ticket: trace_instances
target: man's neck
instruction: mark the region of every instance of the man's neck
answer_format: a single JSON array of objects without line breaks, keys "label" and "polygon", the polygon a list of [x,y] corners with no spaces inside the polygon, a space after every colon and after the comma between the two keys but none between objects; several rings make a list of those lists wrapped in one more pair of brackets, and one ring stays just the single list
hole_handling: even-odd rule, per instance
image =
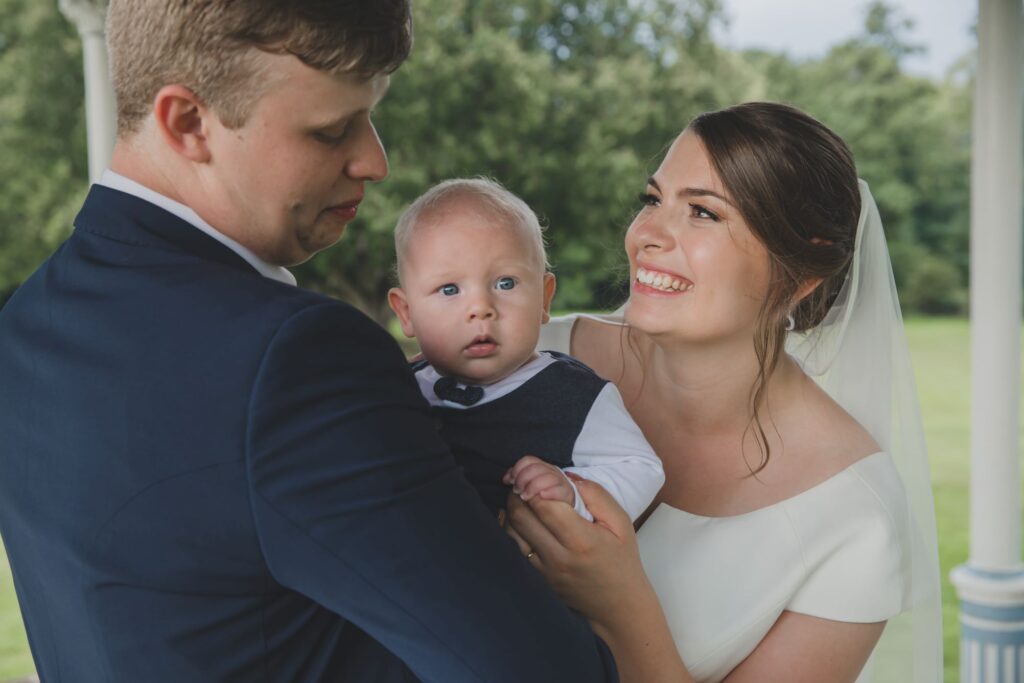
[{"label": "man's neck", "polygon": [[163,165],[147,163],[157,157],[145,147],[144,142],[138,138],[142,136],[136,136],[129,140],[119,139],[113,150],[110,166],[110,170],[150,190],[181,204],[189,205],[177,190],[175,184],[166,173],[161,171]]},{"label": "man's neck", "polygon": [[235,252],[263,276],[286,284],[295,285],[296,281],[292,273],[283,267],[269,263],[222,230],[210,224],[191,206],[177,190],[169,175],[156,166],[142,160],[139,149],[129,143],[118,142],[112,158],[110,171],[117,175],[108,176],[109,182],[103,183],[141,198],[166,210],[197,228]]}]

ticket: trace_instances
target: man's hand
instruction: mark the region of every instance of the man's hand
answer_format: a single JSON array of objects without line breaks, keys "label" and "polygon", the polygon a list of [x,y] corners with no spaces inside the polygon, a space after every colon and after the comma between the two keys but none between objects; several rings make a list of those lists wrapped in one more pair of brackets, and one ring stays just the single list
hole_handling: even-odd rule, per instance
[{"label": "man's hand", "polygon": [[513,486],[513,492],[520,496],[523,501],[527,501],[536,496],[544,500],[563,501],[571,506],[575,505],[575,491],[564,473],[557,467],[545,462],[534,456],[524,456],[503,476],[503,483]]}]

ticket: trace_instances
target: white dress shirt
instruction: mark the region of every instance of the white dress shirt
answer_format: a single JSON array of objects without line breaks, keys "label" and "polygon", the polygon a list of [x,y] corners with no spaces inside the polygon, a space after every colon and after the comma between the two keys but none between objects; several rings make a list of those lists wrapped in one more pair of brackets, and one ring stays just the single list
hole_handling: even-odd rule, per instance
[{"label": "white dress shirt", "polygon": [[202,219],[193,209],[128,178],[108,169],[104,171],[97,184],[135,196],[159,207],[187,222],[229,248],[247,262],[263,276],[293,286],[297,284],[293,274],[284,267],[267,263],[249,249],[222,233]]}]

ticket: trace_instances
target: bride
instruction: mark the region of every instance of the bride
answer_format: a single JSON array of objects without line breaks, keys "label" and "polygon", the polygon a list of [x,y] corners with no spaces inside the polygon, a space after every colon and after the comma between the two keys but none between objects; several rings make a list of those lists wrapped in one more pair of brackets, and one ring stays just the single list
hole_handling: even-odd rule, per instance
[{"label": "bride", "polygon": [[675,141],[640,197],[641,207],[625,238],[632,285],[625,309],[609,316],[572,315],[549,323],[541,342],[545,348],[570,352],[618,385],[629,409],[664,462],[667,481],[636,535],[628,518],[598,485],[582,481],[576,484],[598,523],[586,523],[557,502],[510,497],[508,523],[522,551],[571,605],[589,617],[616,656],[622,680],[649,683],[692,681],[889,681],[935,683],[942,673],[937,554],[927,464],[903,329],[880,219],[866,184],[858,181],[851,152],[839,137],[811,117],[784,104],[750,103],[698,116]]}]

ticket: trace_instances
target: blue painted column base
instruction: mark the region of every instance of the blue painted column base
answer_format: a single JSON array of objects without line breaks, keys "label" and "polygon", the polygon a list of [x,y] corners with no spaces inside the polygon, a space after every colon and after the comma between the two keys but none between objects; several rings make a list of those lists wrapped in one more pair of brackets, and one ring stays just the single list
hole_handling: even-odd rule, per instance
[{"label": "blue painted column base", "polygon": [[961,633],[960,657],[961,683],[1024,683],[1024,570],[1000,572],[975,569],[969,565],[961,565],[951,572],[951,581],[956,586],[961,599],[960,621]]}]

